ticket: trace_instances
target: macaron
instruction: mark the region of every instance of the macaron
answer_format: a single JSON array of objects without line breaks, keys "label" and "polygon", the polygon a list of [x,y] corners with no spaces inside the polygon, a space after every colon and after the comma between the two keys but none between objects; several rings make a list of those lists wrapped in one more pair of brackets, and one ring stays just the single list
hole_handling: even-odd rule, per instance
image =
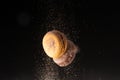
[{"label": "macaron", "polygon": [[47,32],[44,36],[42,42],[43,48],[46,54],[50,57],[55,59],[61,57],[65,52],[67,48],[67,39],[65,35],[59,31],[55,30],[54,30]]}]

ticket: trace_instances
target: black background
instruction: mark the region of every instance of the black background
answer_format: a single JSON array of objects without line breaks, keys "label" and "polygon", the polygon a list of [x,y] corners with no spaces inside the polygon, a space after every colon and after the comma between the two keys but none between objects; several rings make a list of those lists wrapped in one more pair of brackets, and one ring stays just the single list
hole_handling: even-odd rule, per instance
[{"label": "black background", "polygon": [[[38,37],[42,38],[43,34],[46,33],[46,29],[42,27],[40,29],[39,27],[45,20],[45,16],[47,16],[47,12],[49,8],[52,4],[52,7],[56,6],[58,10],[62,5],[66,5],[66,6],[63,10],[67,15],[71,14],[73,15],[75,20],[75,24],[80,27],[75,27],[75,30],[81,31],[79,38],[79,40],[75,42],[80,46],[82,56],[78,55],[81,59],[80,64],[75,63],[74,65],[78,66],[78,72],[74,72],[80,74],[77,79],[70,79],[73,80],[119,80],[120,78],[120,71],[119,66],[120,68],[119,60],[120,62],[119,55],[120,51],[119,50],[120,39],[119,38],[119,20],[120,16],[119,15],[119,11],[117,3],[105,1],[80,1],[75,0],[71,1],[67,0],[61,0],[57,1],[53,0],[37,0],[31,1],[23,0],[18,0],[16,1],[9,1],[7,2],[5,1],[1,3],[1,14],[0,35],[0,40],[1,40],[0,44],[1,48],[0,53],[0,80],[33,80],[34,76],[33,70],[34,64],[34,60],[33,55],[34,53],[39,42],[39,38]],[[78,56],[76,60],[76,61],[79,60]],[[67,32],[70,32],[70,30],[67,30]],[[70,35],[73,36],[75,35]]]}]

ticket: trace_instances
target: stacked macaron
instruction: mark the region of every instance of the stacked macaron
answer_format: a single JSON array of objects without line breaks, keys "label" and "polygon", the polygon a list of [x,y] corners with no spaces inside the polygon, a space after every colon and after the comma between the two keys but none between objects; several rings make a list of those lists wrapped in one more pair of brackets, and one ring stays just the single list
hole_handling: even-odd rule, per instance
[{"label": "stacked macaron", "polygon": [[72,64],[71,63],[75,57],[76,54],[78,50],[77,46],[71,41],[67,39],[65,35],[59,31],[56,30],[50,31],[46,33],[43,39],[42,45],[43,43],[43,48],[45,52],[49,57],[53,58],[53,60],[55,63],[61,67],[64,67],[70,65],[68,64]]}]

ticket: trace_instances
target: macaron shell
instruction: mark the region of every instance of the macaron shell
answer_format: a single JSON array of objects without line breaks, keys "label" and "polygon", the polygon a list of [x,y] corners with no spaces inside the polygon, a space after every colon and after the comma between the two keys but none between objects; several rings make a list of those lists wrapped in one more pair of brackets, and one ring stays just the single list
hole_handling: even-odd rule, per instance
[{"label": "macaron shell", "polygon": [[42,42],[44,50],[49,57],[53,58],[57,58],[61,57],[64,53],[66,49],[67,45],[67,40],[65,36],[60,32],[56,30],[52,30],[54,31],[51,31],[45,34],[44,39],[43,37],[43,42]]},{"label": "macaron shell", "polygon": [[47,55],[52,58],[55,57],[59,56],[57,55],[60,54],[61,50],[61,44],[59,39],[54,33],[50,32],[49,32],[44,36],[43,40],[43,44],[42,42],[44,50]]},{"label": "macaron shell", "polygon": [[55,30],[51,31],[56,34],[59,38],[61,42],[61,51],[58,57],[52,57],[54,58],[58,58],[62,56],[65,52],[67,48],[67,43],[68,45],[67,40],[67,39],[65,35],[59,31]]}]

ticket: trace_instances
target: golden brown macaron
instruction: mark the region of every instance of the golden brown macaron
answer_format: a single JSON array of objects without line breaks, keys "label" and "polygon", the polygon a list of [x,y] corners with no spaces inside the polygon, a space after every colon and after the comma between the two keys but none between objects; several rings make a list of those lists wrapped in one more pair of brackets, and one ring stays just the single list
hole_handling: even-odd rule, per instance
[{"label": "golden brown macaron", "polygon": [[54,58],[58,58],[62,56],[65,52],[67,48],[67,40],[66,36],[62,33],[56,30],[52,30],[52,31],[47,32],[43,38],[42,44],[43,46],[43,48],[45,52],[49,57]]}]

